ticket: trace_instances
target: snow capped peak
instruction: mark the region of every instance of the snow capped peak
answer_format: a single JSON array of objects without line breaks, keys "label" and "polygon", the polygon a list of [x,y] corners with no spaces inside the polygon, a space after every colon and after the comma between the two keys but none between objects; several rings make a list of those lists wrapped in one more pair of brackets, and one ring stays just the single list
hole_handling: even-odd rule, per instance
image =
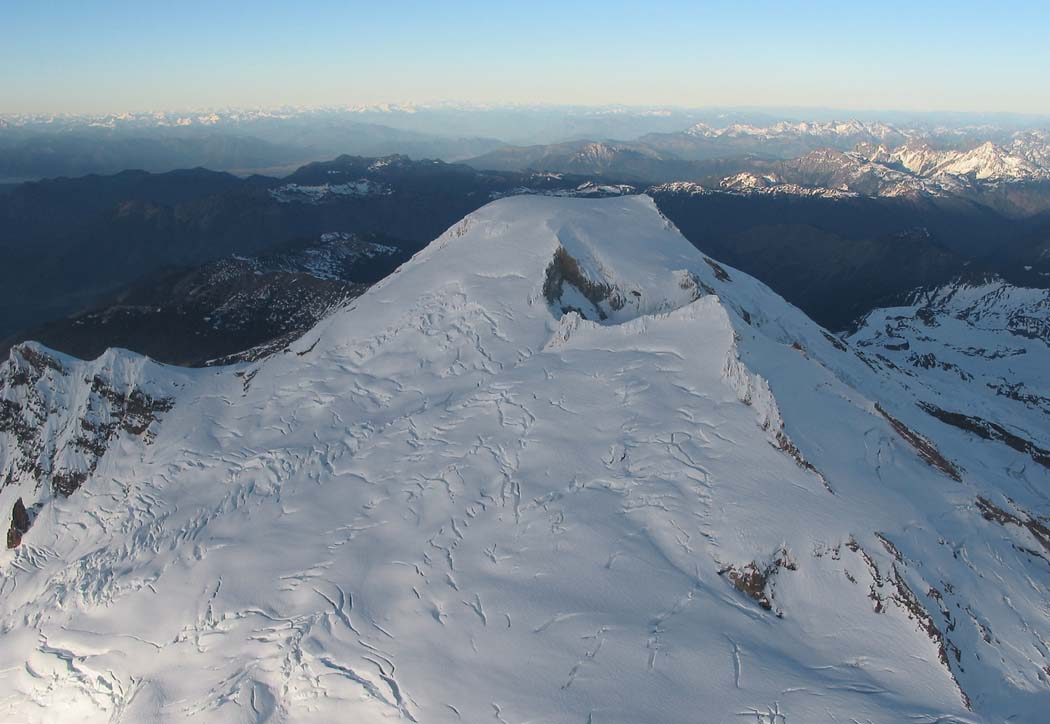
[{"label": "snow capped peak", "polygon": [[[1042,386],[1000,398],[984,384],[964,387],[918,374],[930,358],[894,364],[904,339],[947,349],[968,339],[943,313],[896,309],[848,343],[823,330],[761,283],[695,250],[646,196],[589,199],[516,196],[491,203],[460,221],[391,275],[265,360],[223,368],[179,371],[119,351],[85,363],[25,345],[0,370],[1,511],[19,511],[17,546],[0,554],[0,628],[4,633],[0,710],[8,718],[43,722],[69,710],[85,721],[486,721],[695,721],[699,709],[716,722],[746,715],[771,721],[1035,720],[1045,706],[1047,537],[1040,491],[1050,485],[1050,443],[1034,409],[1012,424],[1010,407],[1044,392]],[[1022,335],[994,348],[987,329],[979,357],[1022,348],[1036,360],[1032,379],[1041,386],[1040,340]],[[892,333],[928,324],[924,340]]]},{"label": "snow capped peak", "polygon": [[742,172],[740,173],[723,179],[720,183],[721,187],[726,189],[749,190],[763,189],[781,183],[781,179],[775,174],[767,174],[759,175],[748,172]]},{"label": "snow capped peak", "polygon": [[847,198],[857,196],[854,192],[843,189],[833,189],[820,186],[805,186],[798,184],[786,182],[776,173],[770,173],[759,175],[748,172],[743,172],[720,180],[720,189],[731,193],[802,196],[832,198]]},{"label": "snow capped peak", "polygon": [[984,181],[997,181],[1020,180],[1038,178],[1050,178],[1050,169],[1041,168],[1021,155],[1017,155],[1002,147],[989,141],[968,152],[949,152],[944,155],[942,163],[935,169],[934,174],[947,174],[972,177]]},{"label": "snow capped peak", "polygon": [[[1050,180],[1050,136],[1042,130],[1018,132],[1007,142],[984,141],[977,146],[967,147],[964,132],[933,131],[849,120],[825,122],[778,122],[762,126],[736,123],[718,127],[699,122],[684,132],[688,135],[731,143],[738,138],[745,149],[754,143],[773,143],[779,154],[800,154],[778,163],[777,172],[786,182],[803,188],[820,187],[881,196],[935,196],[965,193],[1002,184]],[[726,183],[740,191],[768,193],[767,188],[783,193],[788,190],[783,184],[761,185],[761,189],[749,185],[761,175],[753,174],[750,180],[743,175],[727,179]],[[817,175],[804,172],[799,176],[790,172],[795,167],[824,167]]]},{"label": "snow capped peak", "polygon": [[[524,195],[499,200],[465,217],[390,277],[354,303],[354,311],[337,314],[329,323],[346,331],[322,334],[321,347],[331,340],[344,347],[346,335],[359,335],[380,325],[396,324],[388,316],[402,313],[406,307],[428,309],[452,295],[485,308],[514,299],[525,305],[514,317],[515,338],[515,349],[531,338],[530,348],[542,348],[553,312],[558,318],[571,308],[591,321],[620,322],[642,315],[665,312],[682,305],[683,293],[675,272],[696,264],[697,252],[658,212],[648,196],[632,196],[605,200],[585,206],[546,196]],[[645,254],[639,254],[639,239],[645,239]],[[361,327],[361,317],[371,320]]]},{"label": "snow capped peak", "polygon": [[904,132],[884,123],[866,123],[854,119],[845,121],[813,122],[802,122],[779,121],[770,125],[760,126],[749,124],[736,123],[721,127],[713,127],[702,122],[695,124],[686,130],[687,134],[714,138],[723,137],[759,137],[768,139],[790,137],[822,137],[826,138],[839,137],[864,137],[874,139],[883,139],[903,136]]},{"label": "snow capped peak", "polygon": [[638,147],[626,147],[619,144],[600,142],[591,142],[582,146],[573,154],[570,165],[591,169],[607,167],[614,162],[623,154],[642,154],[652,156],[657,156],[654,151]]},{"label": "snow capped peak", "polygon": [[968,178],[988,182],[1015,181],[1050,178],[1050,166],[1046,165],[1041,155],[1046,147],[1036,138],[1026,140],[1016,139],[1011,147],[1006,147],[987,141],[970,150],[936,150],[926,142],[915,140],[892,149],[880,145],[860,144],[855,150],[856,154],[871,162],[893,168],[898,168],[917,177],[950,184],[960,178]]}]

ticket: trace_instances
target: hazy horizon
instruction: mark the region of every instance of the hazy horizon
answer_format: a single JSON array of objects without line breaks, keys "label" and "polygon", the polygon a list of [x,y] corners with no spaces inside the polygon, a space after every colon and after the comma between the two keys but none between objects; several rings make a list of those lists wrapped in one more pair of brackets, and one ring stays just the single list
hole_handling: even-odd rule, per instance
[{"label": "hazy horizon", "polygon": [[1005,110],[914,109],[898,107],[866,108],[813,105],[699,105],[628,103],[486,102],[467,99],[439,99],[428,100],[389,99],[366,103],[353,102],[305,104],[280,103],[231,105],[148,107],[118,107],[79,111],[18,111],[0,110],[0,117],[103,117],[127,115],[163,114],[252,113],[309,112],[410,113],[424,111],[496,112],[500,111],[543,112],[601,112],[648,113],[654,116],[665,113],[741,114],[765,115],[778,120],[817,121],[881,120],[894,117],[940,119],[1000,118],[1010,120],[1050,121],[1050,112],[1029,112]]},{"label": "hazy horizon", "polygon": [[704,5],[676,0],[652,5],[621,2],[562,4],[544,1],[508,8],[462,0],[437,6],[420,3],[381,5],[324,1],[305,9],[272,2],[181,3],[173,13],[171,5],[108,0],[88,4],[61,1],[10,6],[0,37],[0,63],[18,70],[0,77],[0,114],[92,114],[154,110],[367,105],[394,102],[431,103],[458,97],[480,104],[514,105],[853,109],[859,111],[1050,114],[1050,95],[1031,92],[1041,86],[1050,55],[1041,35],[1050,18],[1048,8],[1017,2],[997,3],[994,15],[983,2],[928,3],[920,7],[896,1],[872,9],[824,2]]}]

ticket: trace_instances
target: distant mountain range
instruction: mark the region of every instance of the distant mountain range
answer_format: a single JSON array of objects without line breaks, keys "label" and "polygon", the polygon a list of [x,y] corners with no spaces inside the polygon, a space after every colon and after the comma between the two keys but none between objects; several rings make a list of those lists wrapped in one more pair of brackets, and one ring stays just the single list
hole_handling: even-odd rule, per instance
[{"label": "distant mountain range", "polygon": [[463,159],[501,146],[504,142],[495,139],[435,133],[396,128],[364,120],[359,114],[337,113],[235,113],[223,114],[127,114],[99,117],[33,117],[10,120],[0,128],[0,182],[92,174],[110,174],[129,169],[159,172],[198,166],[245,175],[252,173],[285,174],[306,163],[348,153],[369,156],[403,153],[422,158]]},{"label": "distant mountain range", "polygon": [[[1050,132],[1042,130],[1016,132],[997,142],[960,131],[927,133],[911,129],[898,130],[882,124],[779,124],[766,128],[732,126],[718,129],[695,126],[679,134],[650,135],[633,142],[580,141],[543,146],[496,149],[466,162],[474,167],[507,170],[526,169],[612,175],[647,182],[690,181],[717,185],[723,179],[745,171],[764,177],[761,187],[784,184],[886,196],[909,194],[978,196],[1007,184],[1039,183],[1050,181]],[[1032,212],[1032,208],[1018,208],[1017,213]]]},{"label": "distant mountain range", "polygon": [[[138,169],[158,172],[198,166],[238,173],[286,174],[304,163],[344,154],[379,156],[401,153],[417,158],[436,158],[450,162],[474,159],[486,169],[520,170],[529,166],[576,172],[556,162],[559,156],[584,152],[607,164],[600,149],[582,150],[593,143],[642,156],[618,169],[606,168],[612,174],[651,183],[678,180],[699,181],[710,169],[681,164],[685,162],[755,158],[767,160],[792,159],[823,147],[847,151],[864,142],[891,148],[920,140],[938,148],[972,148],[984,142],[1009,143],[1019,131],[1050,128],[1050,119],[1007,116],[887,114],[877,120],[868,113],[837,122],[829,112],[789,110],[694,109],[609,107],[487,107],[445,103],[257,110],[226,109],[190,112],[153,112],[63,116],[0,114],[0,182]],[[654,168],[652,160],[678,164]],[[547,152],[534,147],[553,146]]]},{"label": "distant mountain range", "polygon": [[[58,349],[90,357],[109,345],[127,346],[169,362],[200,365],[280,338],[314,321],[330,306],[369,282],[350,269],[336,281],[293,266],[261,281],[237,257],[258,260],[288,248],[312,249],[323,238],[386,239],[399,251],[390,258],[394,266],[461,217],[497,198],[522,194],[601,196],[647,193],[692,243],[766,282],[824,326],[841,331],[872,309],[898,302],[915,290],[966,276],[993,274],[1033,288],[1050,287],[1050,182],[1047,133],[1012,133],[1008,141],[955,148],[938,148],[928,136],[891,147],[871,139],[894,141],[900,132],[884,124],[845,123],[691,128],[680,136],[696,139],[820,138],[855,144],[849,151],[826,147],[792,159],[670,159],[656,149],[634,145],[585,142],[498,151],[464,165],[395,155],[380,157],[345,156],[302,166],[286,176],[237,176],[198,168],[158,174],[136,171],[19,184],[0,194],[0,249],[7,262],[0,271],[0,334],[4,347],[34,336]],[[310,300],[295,315],[266,317],[248,305],[240,315],[252,321],[237,329],[214,327],[212,309],[236,304],[239,292],[250,288],[272,300],[276,308],[289,308],[307,286]],[[160,319],[177,331],[163,339],[150,339],[150,326]],[[207,289],[190,301],[183,295],[194,289]],[[956,131],[942,131],[942,143]]]},{"label": "distant mountain range", "polygon": [[[619,187],[589,183],[589,178],[558,174],[480,172],[466,166],[392,156],[377,159],[343,156],[331,161],[310,164],[283,178],[255,176],[246,179],[198,168],[155,175],[141,171],[24,183],[0,195],[0,250],[6,261],[0,268],[0,337],[39,328],[41,324],[90,311],[98,313],[123,297],[142,298],[135,286],[162,273],[210,275],[209,269],[192,270],[199,265],[234,255],[256,257],[282,245],[309,243],[327,234],[380,235],[410,253],[446,229],[458,219],[496,197],[528,192],[597,196],[623,193]],[[158,301],[151,292],[148,303],[157,307]],[[187,360],[176,353],[161,358]],[[216,355],[227,353],[221,344]]]},{"label": "distant mountain range", "polygon": [[504,171],[531,170],[594,175],[632,181],[636,183],[659,183],[684,179],[715,183],[725,175],[737,172],[748,164],[747,158],[711,158],[703,160],[686,160],[641,143],[582,141],[575,141],[556,144],[522,147],[502,147],[463,162],[476,168]]}]

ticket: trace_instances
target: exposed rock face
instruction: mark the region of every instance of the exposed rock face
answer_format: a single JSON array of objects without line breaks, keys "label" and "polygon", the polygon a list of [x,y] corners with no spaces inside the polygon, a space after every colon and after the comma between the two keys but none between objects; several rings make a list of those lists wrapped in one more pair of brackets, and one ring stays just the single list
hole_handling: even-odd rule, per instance
[{"label": "exposed rock face", "polygon": [[934,417],[947,424],[972,433],[986,440],[993,440],[1000,441],[1016,451],[1029,455],[1035,462],[1050,469],[1050,450],[1043,449],[1034,443],[1011,432],[1000,424],[983,419],[977,416],[948,411],[928,403],[920,403],[920,407]]},{"label": "exposed rock face", "polygon": [[1042,548],[1042,553],[1027,547],[1021,547],[1026,552],[1044,558],[1050,555],[1050,529],[1044,520],[1040,520],[1025,512],[1015,514],[1001,508],[985,498],[978,497],[976,503],[978,509],[984,519],[1004,526],[1011,525],[1028,531]]},{"label": "exposed rock face", "polygon": [[[593,318],[596,314],[599,320],[605,320],[609,317],[602,304],[606,304],[616,309],[623,308],[623,299],[615,295],[610,285],[591,281],[581,272],[579,264],[563,247],[559,247],[547,270],[543,290],[544,296],[548,302],[561,308],[562,312],[577,311],[584,319]],[[567,297],[567,286],[579,293],[591,306],[589,315],[579,306],[574,306],[571,298]]]},{"label": "exposed rock face", "polygon": [[877,402],[875,408],[901,437],[913,447],[920,457],[929,464],[958,482],[962,480],[960,472],[956,466],[942,454],[930,440],[910,428],[903,422],[885,411]]},{"label": "exposed rock face", "polygon": [[172,409],[173,399],[153,390],[146,376],[153,363],[121,351],[111,351],[93,362],[78,362],[28,342],[13,348],[9,360],[0,370],[0,433],[6,453],[3,458],[2,483],[29,482],[35,488],[47,485],[54,494],[68,496],[77,490],[94,470],[118,435],[122,434],[151,443],[155,434],[153,427],[160,415]]},{"label": "exposed rock face", "polygon": [[22,499],[18,498],[15,503],[12,510],[11,524],[7,534],[7,546],[9,549],[18,547],[21,543],[22,537],[29,529],[31,521]]},{"label": "exposed rock face", "polygon": [[[918,408],[947,426],[957,429],[961,439],[992,441],[993,448],[1014,450],[1041,467],[1050,469],[1050,387],[1044,373],[1050,366],[1050,346],[1044,328],[1050,318],[1050,291],[1012,286],[998,278],[959,279],[943,287],[914,293],[910,305],[875,311],[849,339],[865,360],[888,375],[900,376],[917,395]],[[936,461],[935,451],[916,437],[915,445]],[[898,421],[897,430],[908,439],[907,427],[919,421]]]},{"label": "exposed rock face", "polygon": [[774,554],[770,563],[760,566],[755,560],[738,567],[731,565],[726,566],[719,570],[719,575],[726,575],[735,588],[755,601],[763,610],[775,612],[778,617],[783,616],[783,611],[774,607],[774,596],[775,578],[780,570],[797,571],[798,563],[784,547]]}]

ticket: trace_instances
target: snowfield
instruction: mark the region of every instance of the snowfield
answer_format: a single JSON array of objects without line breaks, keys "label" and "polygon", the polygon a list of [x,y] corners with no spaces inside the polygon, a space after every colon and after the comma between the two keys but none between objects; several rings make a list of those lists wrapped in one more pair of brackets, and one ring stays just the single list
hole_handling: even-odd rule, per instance
[{"label": "snowfield", "polygon": [[[327,318],[283,352],[249,365],[194,370],[167,368],[119,350],[85,363],[30,344],[17,347],[0,371],[0,511],[22,499],[34,520],[17,548],[0,553],[0,721],[155,722],[623,722],[1034,722],[1050,706],[1050,531],[1046,526],[1050,429],[1043,412],[947,373],[920,385],[928,369],[891,363],[870,328],[848,344],[828,334],[764,285],[697,252],[645,196],[587,199],[517,196],[493,202],[455,225],[387,279]],[[993,422],[1014,437],[981,435],[944,422],[919,403]],[[985,325],[981,333],[1014,340],[1045,361],[1046,342]],[[1047,365],[1024,366],[1029,393],[1046,395]],[[928,345],[960,343],[948,322],[927,328]]]}]

